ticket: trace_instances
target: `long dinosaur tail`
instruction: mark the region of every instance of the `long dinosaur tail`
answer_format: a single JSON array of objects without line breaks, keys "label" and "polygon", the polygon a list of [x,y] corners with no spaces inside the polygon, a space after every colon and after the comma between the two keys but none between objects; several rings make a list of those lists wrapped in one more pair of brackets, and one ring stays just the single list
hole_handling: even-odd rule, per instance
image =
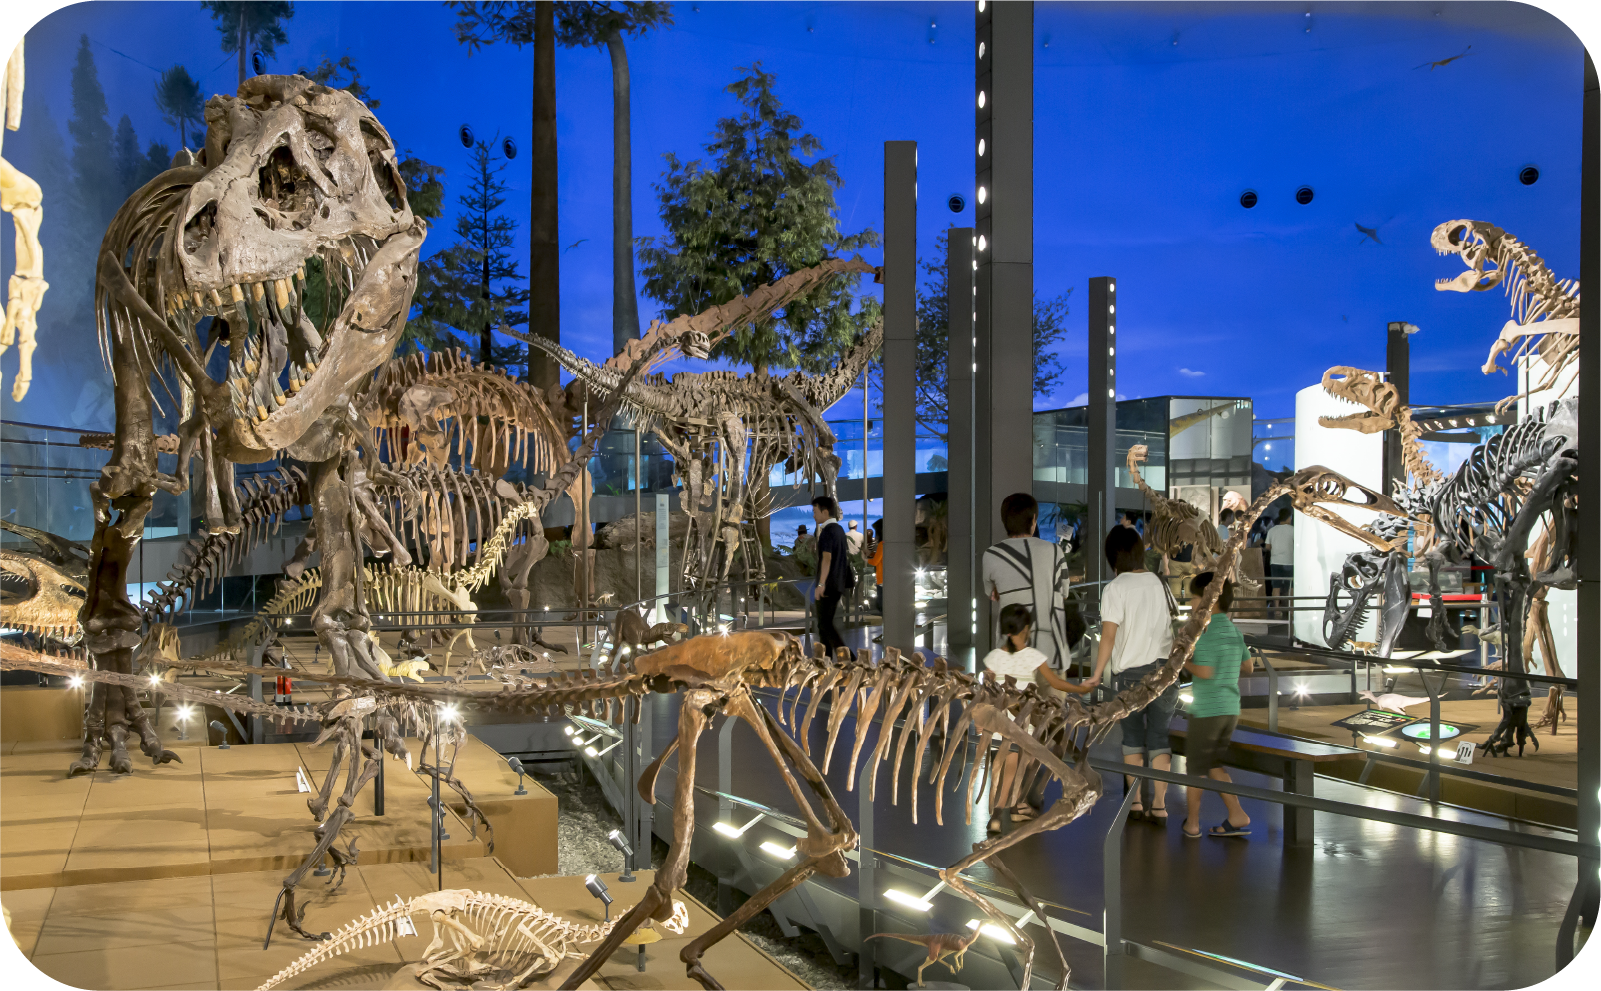
[{"label": "long dinosaur tail", "polygon": [[397,896],[395,901],[349,923],[260,986],[259,991],[267,991],[325,961],[340,956],[349,951],[396,939],[399,920],[410,917],[411,902]]}]

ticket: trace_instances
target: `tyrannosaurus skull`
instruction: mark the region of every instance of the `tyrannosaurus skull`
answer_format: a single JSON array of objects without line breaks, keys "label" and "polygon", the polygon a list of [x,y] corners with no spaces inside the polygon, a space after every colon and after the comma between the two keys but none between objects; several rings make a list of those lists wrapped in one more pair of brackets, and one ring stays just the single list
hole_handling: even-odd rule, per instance
[{"label": "tyrannosaurus skull", "polygon": [[[115,310],[125,306],[146,337],[173,356],[201,402],[219,450],[230,462],[256,462],[295,445],[327,411],[343,411],[372,370],[391,354],[407,319],[424,225],[409,209],[391,138],[369,110],[351,94],[296,76],[259,76],[242,83],[238,96],[216,96],[206,105],[207,141],[198,163],[166,172],[133,196],[110,226],[102,255],[103,301],[119,331]],[[341,427],[325,425],[298,456],[326,460]],[[227,364],[211,360],[218,345],[227,347]],[[313,308],[322,309],[320,327],[313,322]]]},{"label": "tyrannosaurus skull", "polygon": [[[1455,254],[1462,258],[1467,270],[1454,278],[1436,280],[1435,287],[1438,291],[1470,292],[1487,290],[1499,284],[1504,274],[1492,255],[1489,240],[1505,235],[1500,229],[1480,222],[1468,220],[1451,220],[1437,226],[1431,234],[1430,243],[1440,255]],[[1485,267],[1487,262],[1494,266],[1487,271]]]},{"label": "tyrannosaurus skull", "polygon": [[1348,366],[1335,366],[1326,371],[1322,380],[1322,388],[1332,397],[1364,407],[1363,411],[1335,417],[1325,416],[1319,418],[1319,425],[1327,428],[1352,429],[1368,435],[1397,427],[1396,415],[1400,405],[1398,392],[1392,384],[1384,381],[1381,374]]}]

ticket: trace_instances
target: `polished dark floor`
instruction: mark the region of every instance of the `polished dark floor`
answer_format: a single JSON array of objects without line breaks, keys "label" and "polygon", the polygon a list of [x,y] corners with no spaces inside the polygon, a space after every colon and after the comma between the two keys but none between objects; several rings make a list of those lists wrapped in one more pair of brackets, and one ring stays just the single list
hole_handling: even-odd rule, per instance
[{"label": "polished dark floor", "polygon": [[[1166,827],[1134,822],[1125,829],[1122,891],[1124,938],[1148,944],[1163,943],[1232,957],[1340,988],[1509,988],[1535,985],[1553,972],[1556,930],[1576,880],[1576,861],[1562,856],[1317,812],[1314,845],[1288,851],[1282,846],[1280,806],[1246,801],[1255,828],[1249,840],[1187,839],[1181,833],[1183,795],[1175,789],[1167,803],[1173,815]],[[1004,855],[1007,863],[1039,897],[1071,908],[1058,917],[1090,929],[1102,928],[1102,845],[1121,796],[1121,783],[1108,781],[1106,795],[1090,814],[1053,833],[1030,838]],[[975,808],[971,825],[963,821],[962,795],[947,792],[944,826],[935,825],[926,759],[916,826],[909,811],[910,768],[903,768],[899,808],[889,804],[889,760],[880,765],[875,815],[875,848],[930,864],[954,863],[983,838],[988,808]],[[793,813],[793,802],[754,733],[741,724],[733,730],[733,793]],[[1430,814],[1424,801],[1326,778],[1317,779],[1317,796],[1355,804]],[[1063,937],[1075,986],[1099,986],[1102,966],[1099,947]],[[842,804],[855,818],[858,798],[844,782],[854,724],[846,719],[828,778]],[[718,716],[698,747],[697,781],[709,790],[718,784]],[[930,931],[960,931],[976,911],[953,898],[937,898]],[[675,732],[677,697],[654,696],[652,733],[658,754]],[[1464,810],[1441,808],[1437,816],[1487,825],[1567,835]],[[717,800],[701,794],[695,812],[702,828],[717,820]],[[762,823],[743,840],[753,849],[764,839],[793,841]],[[670,801],[678,764],[675,756],[658,781],[657,794]],[[1203,809],[1207,826],[1223,817],[1221,801],[1212,794]],[[813,754],[821,749],[827,720],[820,713],[811,728]],[[1235,781],[1275,789],[1275,780],[1240,772]],[[856,878],[818,880],[855,895]],[[1119,760],[1116,734],[1095,756]],[[981,865],[972,874],[1000,882]]]}]

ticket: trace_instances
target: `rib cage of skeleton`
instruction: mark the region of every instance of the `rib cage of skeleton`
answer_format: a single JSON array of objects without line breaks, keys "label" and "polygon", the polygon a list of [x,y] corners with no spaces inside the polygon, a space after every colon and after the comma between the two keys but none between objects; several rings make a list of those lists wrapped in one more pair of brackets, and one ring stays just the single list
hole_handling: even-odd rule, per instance
[{"label": "rib cage of skeleton", "polygon": [[[293,76],[259,76],[207,104],[205,149],[141,189],[112,219],[97,263],[96,314],[102,351],[114,378],[117,420],[109,461],[93,488],[96,522],[75,630],[89,652],[88,665],[3,645],[0,667],[82,677],[93,683],[76,772],[97,768],[107,746],[114,772],[130,772],[129,735],[156,765],[173,761],[139,704],[138,651],[157,638],[156,625],[280,525],[295,507],[311,506],[314,523],[269,611],[310,606],[312,627],[329,656],[330,703],[284,709],[169,682],[161,693],[254,716],[316,725],[336,755],[311,807],[317,846],[285,880],[271,919],[312,940],[295,894],[306,873],[329,856],[342,877],[360,851],[338,841],[384,752],[408,758],[403,733],[440,734],[439,706],[552,718],[574,713],[615,723],[637,720],[646,694],[679,698],[678,735],[637,783],[647,803],[666,759],[679,753],[673,839],[665,866],[564,986],[580,985],[641,925],[680,919],[672,894],[685,881],[693,825],[695,744],[715,714],[742,721],[754,732],[808,825],[797,864],[680,952],[691,978],[718,987],[700,961],[705,950],[814,873],[843,877],[858,837],[825,780],[851,717],[849,781],[865,759],[871,798],[881,762],[890,761],[891,800],[899,802],[903,761],[918,770],[937,730],[945,741],[929,770],[935,824],[944,824],[946,796],[960,792],[964,818],[979,804],[1011,805],[1039,774],[1061,782],[1061,797],[1020,829],[987,840],[939,874],[1018,944],[1028,986],[1035,941],[962,876],[974,863],[988,863],[1042,919],[1045,912],[1001,858],[1015,844],[1084,816],[1101,795],[1101,778],[1084,760],[1090,746],[1178,679],[1224,583],[1212,582],[1159,670],[1098,706],[967,673],[891,646],[877,664],[866,653],[807,656],[788,635],[746,631],[693,638],[619,662],[611,673],[501,674],[497,692],[391,680],[370,631],[374,603],[447,602],[470,614],[469,592],[495,574],[521,573],[543,551],[538,514],[561,492],[586,493],[584,463],[618,412],[663,439],[688,489],[696,581],[725,581],[745,523],[766,511],[761,495],[774,464],[813,475],[832,493],[839,463],[823,414],[881,345],[876,327],[827,376],[646,375],[672,351],[701,358],[720,337],[834,276],[874,271],[860,260],[828,262],[705,313],[662,324],[601,366],[550,348],[600,398],[581,443],[564,461],[570,426],[551,398],[458,356],[391,361],[410,306],[424,225],[411,214],[387,131],[355,97]],[[1232,571],[1253,520],[1284,494],[1299,511],[1365,542],[1377,558],[1352,565],[1359,586],[1391,571],[1401,522],[1433,536],[1425,555],[1437,607],[1440,563],[1470,549],[1503,568],[1504,643],[1522,643],[1523,608],[1538,592],[1571,581],[1577,437],[1570,404],[1557,404],[1484,446],[1448,479],[1413,468],[1414,482],[1394,499],[1315,466],[1271,486],[1238,518],[1229,542],[1175,514],[1173,543],[1192,532],[1215,569]],[[1561,329],[1578,287],[1551,279],[1534,254],[1490,224],[1453,220],[1435,236],[1470,265],[1460,287],[1481,290],[1509,277],[1518,334],[1497,343],[1534,339],[1553,376],[1572,363],[1578,343]],[[156,491],[185,492],[198,459],[206,529],[149,603],[128,601],[126,573]],[[268,461],[282,453],[308,466],[234,484],[234,466]],[[1369,411],[1416,448],[1407,411],[1373,393]],[[170,666],[244,677],[261,671],[226,661],[226,650],[198,660],[167,659]],[[516,486],[495,477],[523,459],[550,475],[542,486]],[[44,596],[35,629],[67,632],[64,602]],[[5,563],[37,581],[74,580],[41,556],[35,564]],[[995,768],[1015,749],[1022,757],[1009,794],[1000,794]],[[471,795],[447,767],[422,765],[478,813]],[[1544,518],[1543,555],[1532,570],[1522,563],[1530,532]],[[1375,510],[1387,522],[1364,529],[1347,522],[1341,508]],[[966,745],[968,727],[1000,735],[998,753]],[[831,703],[815,761],[810,729],[824,699]],[[178,434],[155,434],[156,408],[178,416]],[[1046,931],[1065,988],[1070,972],[1053,930]],[[1517,679],[1501,680],[1509,714],[1519,710]],[[307,305],[314,279],[326,304],[318,322]],[[390,559],[381,570],[362,566],[364,546]],[[908,800],[916,821],[921,774],[913,773]],[[158,471],[157,452],[177,455],[173,473]],[[671,632],[656,628],[628,634],[638,644]],[[313,547],[322,557],[314,572],[303,565]],[[1523,671],[1514,647],[1506,672]]]}]

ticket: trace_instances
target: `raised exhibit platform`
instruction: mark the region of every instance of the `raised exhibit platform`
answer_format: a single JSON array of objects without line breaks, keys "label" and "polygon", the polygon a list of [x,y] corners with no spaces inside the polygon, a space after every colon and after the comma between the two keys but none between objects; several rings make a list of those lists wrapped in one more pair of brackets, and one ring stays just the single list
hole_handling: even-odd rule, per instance
[{"label": "raised exhibit platform", "polygon": [[[68,779],[66,769],[78,748],[74,741],[15,743],[0,763],[0,891],[294,869],[315,846],[314,823],[295,781],[298,767],[316,788],[332,757],[332,748],[297,744],[245,745],[224,749],[169,738],[167,745],[184,761],[155,768],[139,755],[132,775],[115,775],[105,769]],[[508,868],[523,876],[556,871],[556,798],[533,781],[526,781],[527,795],[514,796],[517,777],[494,752],[470,737],[458,754],[456,771],[492,822]],[[385,816],[374,816],[375,789],[370,785],[356,798],[357,817],[344,832],[357,841],[361,865],[429,861],[429,780],[408,771],[404,762],[389,757],[385,766]],[[484,836],[454,814],[448,818],[442,856],[448,861],[485,856]],[[415,760],[420,752],[419,740],[407,739]]]},{"label": "raised exhibit platform", "polygon": [[[1578,735],[1571,721],[1577,706],[1569,704],[1570,719],[1555,736],[1540,730],[1538,752],[1531,743],[1522,757],[1488,758],[1481,749],[1469,769],[1496,775],[1500,780],[1488,781],[1450,774],[1448,769],[1462,765],[1443,760],[1439,794],[1443,802],[1496,815],[1570,828],[1576,828],[1577,798],[1519,787],[1520,782],[1571,789],[1577,786]],[[1304,739],[1353,746],[1351,731],[1331,724],[1368,708],[1365,704],[1281,706],[1278,713],[1278,732]],[[1441,722],[1471,726],[1458,739],[1483,744],[1500,720],[1495,697],[1440,702]],[[1406,794],[1416,794],[1427,776],[1423,769],[1379,761],[1365,780],[1369,785]],[[1397,755],[1426,762],[1427,758],[1415,744],[1403,743],[1392,751],[1359,742],[1354,745],[1365,752]],[[1366,762],[1355,760],[1320,768],[1319,772],[1356,782]],[[1246,708],[1241,711],[1240,725],[1258,729],[1267,729],[1267,709]],[[1428,718],[1428,705],[1409,706],[1407,713]],[[1545,701],[1537,695],[1533,711],[1538,714]]]},{"label": "raised exhibit platform", "polygon": [[[3,901],[12,918],[12,933],[23,954],[43,973],[70,986],[105,989],[254,989],[314,946],[279,926],[269,949],[261,948],[269,910],[280,887],[282,873],[270,871],[5,891]],[[365,864],[349,872],[342,888],[331,894],[312,878],[303,887],[310,904],[305,923],[308,930],[332,930],[399,896],[409,898],[437,889],[439,882],[421,863]],[[590,923],[602,920],[601,904],[589,895],[580,877],[515,878],[497,858],[478,857],[447,862],[443,882],[446,888],[467,888],[524,899],[567,918]],[[413,918],[419,934],[369,946],[323,963],[282,986],[290,988],[378,989],[409,985],[400,971],[420,957],[432,934],[425,918]],[[678,956],[684,944],[715,924],[717,916],[681,891],[691,921],[683,936],[664,933],[665,938],[646,947],[645,972],[636,969],[637,952],[626,946],[584,987],[614,989],[695,989]],[[729,988],[804,989],[808,985],[736,933],[708,950],[705,966]],[[642,870],[633,884],[619,883],[614,875],[604,875],[614,898],[613,917],[633,905],[654,874]]]}]

